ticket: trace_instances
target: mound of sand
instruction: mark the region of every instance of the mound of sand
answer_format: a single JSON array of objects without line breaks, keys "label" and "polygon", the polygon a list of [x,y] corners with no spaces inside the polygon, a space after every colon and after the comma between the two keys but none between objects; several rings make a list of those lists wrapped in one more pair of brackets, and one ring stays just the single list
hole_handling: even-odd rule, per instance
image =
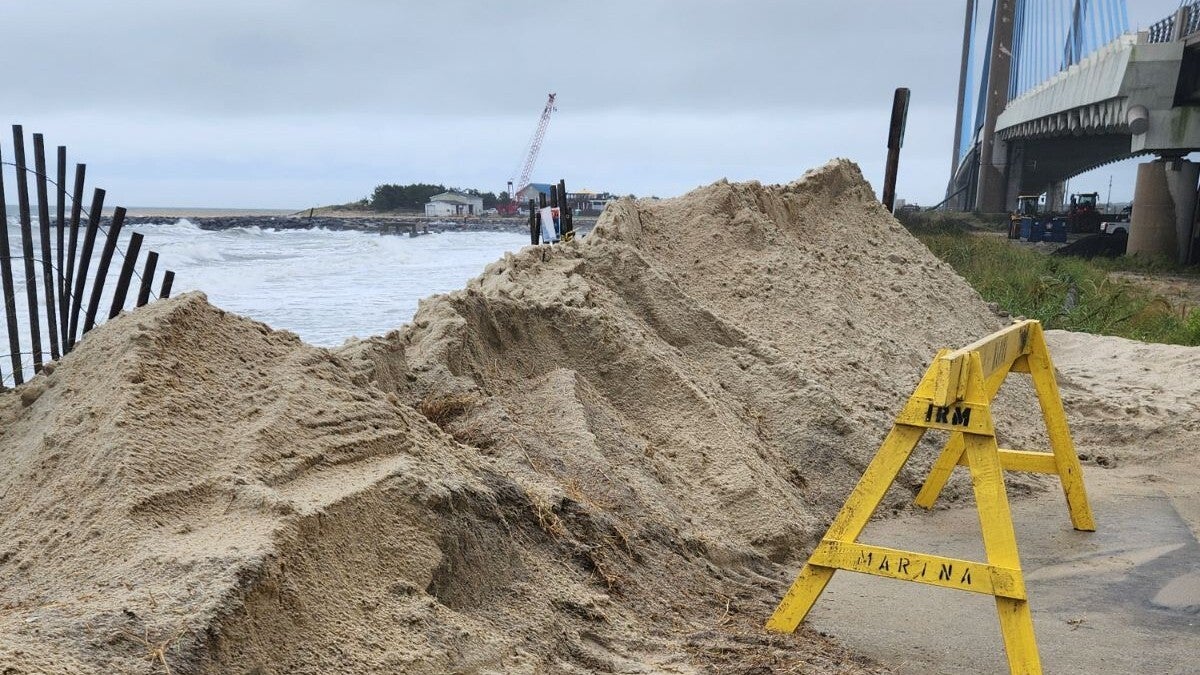
[{"label": "mound of sand", "polygon": [[[199,293],[180,296],[120,317],[94,332],[52,372],[0,398],[0,673],[150,672],[245,673],[648,672],[745,671],[863,672],[872,669],[817,635],[767,636],[759,628],[809,545],[822,533],[937,348],[963,344],[998,327],[998,321],[970,287],[910,236],[881,208],[855,166],[838,160],[785,187],[720,182],[669,201],[623,201],[610,207],[587,240],[506,255],[461,291],[424,300],[411,326],[329,351],[212,307]],[[909,502],[919,475],[907,473],[886,505],[897,510]]]}]

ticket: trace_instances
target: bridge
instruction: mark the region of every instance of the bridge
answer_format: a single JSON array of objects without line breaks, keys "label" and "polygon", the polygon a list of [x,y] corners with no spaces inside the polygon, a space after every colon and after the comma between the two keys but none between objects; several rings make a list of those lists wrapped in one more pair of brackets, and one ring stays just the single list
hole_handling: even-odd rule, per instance
[{"label": "bridge", "polygon": [[1124,0],[967,0],[954,150],[946,203],[952,208],[998,213],[1014,209],[1018,194],[1046,194],[1050,205],[1062,205],[1064,182],[1074,176],[1118,160],[1144,155],[1158,158],[1140,166],[1135,201],[1133,231],[1142,219],[1141,233],[1131,232],[1131,249],[1138,249],[1142,235],[1151,236],[1163,253],[1169,248],[1161,240],[1169,237],[1183,259],[1195,204],[1198,166],[1181,158],[1200,149],[1200,0],[1192,0],[1148,29],[1130,33]]}]

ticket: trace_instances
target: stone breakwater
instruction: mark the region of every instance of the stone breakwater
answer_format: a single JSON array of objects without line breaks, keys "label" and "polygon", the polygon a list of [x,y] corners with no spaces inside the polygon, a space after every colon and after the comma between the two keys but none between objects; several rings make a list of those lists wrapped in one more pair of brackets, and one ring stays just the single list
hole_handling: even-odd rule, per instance
[{"label": "stone breakwater", "polygon": [[[442,219],[414,216],[408,217],[382,216],[375,218],[370,217],[302,216],[251,216],[190,216],[185,219],[204,230],[219,230],[256,227],[266,230],[284,230],[320,228],[330,230],[353,230],[383,234],[418,234],[444,232],[528,232],[528,220],[524,218]],[[171,217],[153,216],[126,216],[125,225],[139,225],[158,224],[175,220]],[[595,218],[576,217],[575,230],[586,234],[595,223]],[[100,224],[104,227],[110,219],[105,217]]]}]

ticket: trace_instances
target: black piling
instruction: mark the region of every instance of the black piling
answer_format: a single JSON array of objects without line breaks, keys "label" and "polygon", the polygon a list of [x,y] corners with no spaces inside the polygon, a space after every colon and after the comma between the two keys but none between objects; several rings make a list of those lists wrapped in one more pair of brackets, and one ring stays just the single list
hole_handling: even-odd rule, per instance
[{"label": "black piling", "polygon": [[17,315],[12,267],[12,255],[8,233],[6,201],[3,180],[3,168],[2,157],[0,157],[0,282],[3,288],[5,317],[14,384],[23,384],[23,378],[17,320]]},{"label": "black piling", "polygon": [[529,220],[531,243],[533,245],[538,245],[540,241],[540,229],[538,225],[538,215],[534,200],[532,198],[528,200]]},{"label": "black piling", "polygon": [[104,203],[105,193],[104,189],[96,188],[88,218],[89,220],[80,252],[78,269],[76,273],[70,320],[70,347],[74,347],[78,334],[78,326],[84,288]]},{"label": "black piling", "polygon": [[159,296],[159,299],[164,299],[169,298],[175,274],[173,271],[167,270],[164,274]]},{"label": "black piling", "polygon": [[143,240],[141,233],[133,232],[130,238],[118,279],[109,313],[108,320],[116,317],[123,309],[132,277]]},{"label": "black piling", "polygon": [[901,87],[895,90],[888,139],[888,151],[882,195],[882,202],[889,212],[894,211],[895,195],[895,188],[897,179],[900,150],[902,146],[910,95],[910,89]]},{"label": "black piling", "polygon": [[74,293],[73,286],[79,227],[81,215],[86,169],[86,165],[79,162],[76,166],[72,196],[72,204],[70,220],[68,229],[66,262],[64,268],[64,318],[62,322],[63,340],[63,351],[69,351],[74,342],[73,333],[73,327],[70,308],[78,294]]},{"label": "black piling", "polygon": [[149,301],[149,297],[152,290],[152,283],[156,268],[158,257],[158,253],[154,251],[149,251],[142,274],[136,305],[138,307],[146,305]]},{"label": "black piling", "polygon": [[83,329],[84,335],[94,327],[104,286],[111,261],[116,248],[126,212],[125,207],[116,207],[111,220],[92,286]]},{"label": "black piling", "polygon": [[48,183],[46,169],[44,137],[39,133],[34,133],[33,138],[39,225],[43,287],[47,327],[47,334],[50,347],[51,358],[56,360],[60,358],[58,320],[54,264],[52,230],[48,200]]},{"label": "black piling", "polygon": [[27,175],[27,169],[25,160],[23,132],[21,125],[13,125],[14,150],[18,196],[19,216],[22,239],[22,252],[24,263],[25,280],[32,352],[35,373],[41,371],[43,358],[38,311],[36,273],[34,267],[35,256],[33,248]]},{"label": "black piling", "polygon": [[567,196],[567,192],[565,183],[565,179],[560,179],[558,186],[560,209],[560,221],[562,233],[562,240],[568,241],[574,238],[573,217],[573,211]]}]

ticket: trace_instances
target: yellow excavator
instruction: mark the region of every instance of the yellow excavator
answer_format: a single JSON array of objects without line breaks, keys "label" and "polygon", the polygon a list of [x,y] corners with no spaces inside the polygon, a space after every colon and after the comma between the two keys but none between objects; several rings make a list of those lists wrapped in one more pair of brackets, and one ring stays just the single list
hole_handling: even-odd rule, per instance
[{"label": "yellow excavator", "polygon": [[[1020,195],[1017,199],[1017,209],[1010,214],[1010,227],[1008,233],[1008,238],[1013,239],[1021,239],[1023,228],[1022,223],[1023,219],[1028,219],[1031,221],[1039,215],[1039,209],[1040,195]],[[1027,225],[1024,229],[1025,234],[1029,232]]]}]

